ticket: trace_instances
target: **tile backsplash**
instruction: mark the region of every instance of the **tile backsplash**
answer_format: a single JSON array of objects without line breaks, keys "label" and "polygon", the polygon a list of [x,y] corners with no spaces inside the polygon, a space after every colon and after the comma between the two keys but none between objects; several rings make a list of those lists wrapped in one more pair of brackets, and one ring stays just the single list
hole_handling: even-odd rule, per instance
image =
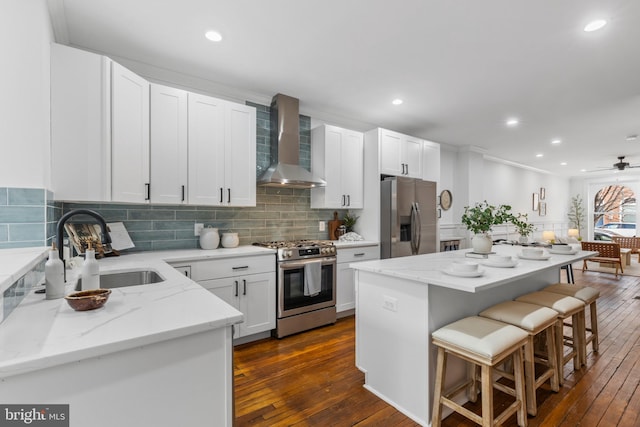
[{"label": "tile backsplash", "polygon": [[59,217],[61,205],[53,201],[53,193],[45,189],[33,188],[12,188],[0,187],[0,249],[7,248],[44,246],[49,245],[55,233],[55,226],[56,216]]},{"label": "tile backsplash", "polygon": [[[87,203],[63,203],[64,213],[74,209],[92,209],[104,216],[107,222],[123,222],[135,245],[134,251],[198,248],[198,237],[194,236],[194,224],[199,223],[218,228],[220,233],[228,231],[238,232],[241,246],[255,242],[271,240],[312,239],[328,239],[328,231],[319,231],[319,221],[327,221],[333,218],[333,209],[310,209],[310,190],[285,188],[257,187],[256,207],[235,208],[181,205],[177,206],[159,205],[144,205],[108,203],[91,204]],[[339,211],[341,216],[347,211]]]}]

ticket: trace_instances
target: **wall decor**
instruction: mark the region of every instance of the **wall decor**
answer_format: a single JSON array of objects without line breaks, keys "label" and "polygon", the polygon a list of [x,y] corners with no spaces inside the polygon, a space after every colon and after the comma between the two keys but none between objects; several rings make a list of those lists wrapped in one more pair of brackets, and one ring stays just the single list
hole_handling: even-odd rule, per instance
[{"label": "wall decor", "polygon": [[450,190],[443,190],[440,195],[439,198],[439,204],[443,210],[447,210],[451,208],[452,202],[452,195]]},{"label": "wall decor", "polygon": [[539,194],[537,193],[533,193],[532,200],[532,210],[534,211],[538,211],[539,209]]},{"label": "wall decor", "polygon": [[545,188],[543,187],[541,187],[540,190],[539,199],[541,200],[545,200],[546,192]]},{"label": "wall decor", "polygon": [[539,202],[539,215],[542,216],[546,216],[547,206],[546,202]]}]

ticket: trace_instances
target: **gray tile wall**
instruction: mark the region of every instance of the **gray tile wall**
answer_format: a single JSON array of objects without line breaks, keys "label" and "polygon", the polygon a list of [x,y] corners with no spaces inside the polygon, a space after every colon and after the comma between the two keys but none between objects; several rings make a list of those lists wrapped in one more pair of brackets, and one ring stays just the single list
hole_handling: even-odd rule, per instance
[{"label": "gray tile wall", "polygon": [[0,249],[7,248],[44,246],[50,244],[52,237],[55,233],[55,227],[51,225],[55,220],[57,211],[62,206],[53,202],[53,194],[49,191],[44,189],[24,188],[12,188],[0,187]]},{"label": "gray tile wall", "polygon": [[[92,209],[104,216],[107,222],[123,222],[136,247],[127,251],[139,251],[198,248],[198,237],[194,237],[194,224],[199,223],[218,228],[220,233],[230,231],[239,233],[241,246],[255,242],[272,240],[313,239],[328,239],[327,231],[318,231],[319,221],[327,221],[333,218],[333,210],[310,209],[310,190],[283,188],[258,187],[256,207],[236,208],[197,206],[143,205],[127,205],[111,203],[92,204],[82,203],[63,203],[64,214],[73,209]],[[94,222],[90,217],[87,222]]]}]

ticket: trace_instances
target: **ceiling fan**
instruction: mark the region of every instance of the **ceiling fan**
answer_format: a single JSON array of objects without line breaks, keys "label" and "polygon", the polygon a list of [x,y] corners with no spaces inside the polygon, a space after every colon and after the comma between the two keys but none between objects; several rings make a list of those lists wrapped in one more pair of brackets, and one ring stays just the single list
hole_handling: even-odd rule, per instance
[{"label": "ceiling fan", "polygon": [[625,156],[618,156],[618,162],[613,164],[612,167],[601,167],[596,170],[590,172],[600,171],[607,170],[617,170],[622,171],[628,168],[640,168],[640,164],[638,165],[632,165],[628,162],[624,162]]}]

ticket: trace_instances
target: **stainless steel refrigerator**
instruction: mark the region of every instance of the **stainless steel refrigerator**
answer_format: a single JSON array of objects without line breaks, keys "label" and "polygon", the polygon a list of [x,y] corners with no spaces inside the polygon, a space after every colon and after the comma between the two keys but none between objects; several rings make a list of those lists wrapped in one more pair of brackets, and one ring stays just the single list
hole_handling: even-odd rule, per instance
[{"label": "stainless steel refrigerator", "polygon": [[381,181],[381,216],[381,238],[381,259],[436,252],[437,216],[436,211],[436,183],[417,179],[398,177],[389,177]]}]

